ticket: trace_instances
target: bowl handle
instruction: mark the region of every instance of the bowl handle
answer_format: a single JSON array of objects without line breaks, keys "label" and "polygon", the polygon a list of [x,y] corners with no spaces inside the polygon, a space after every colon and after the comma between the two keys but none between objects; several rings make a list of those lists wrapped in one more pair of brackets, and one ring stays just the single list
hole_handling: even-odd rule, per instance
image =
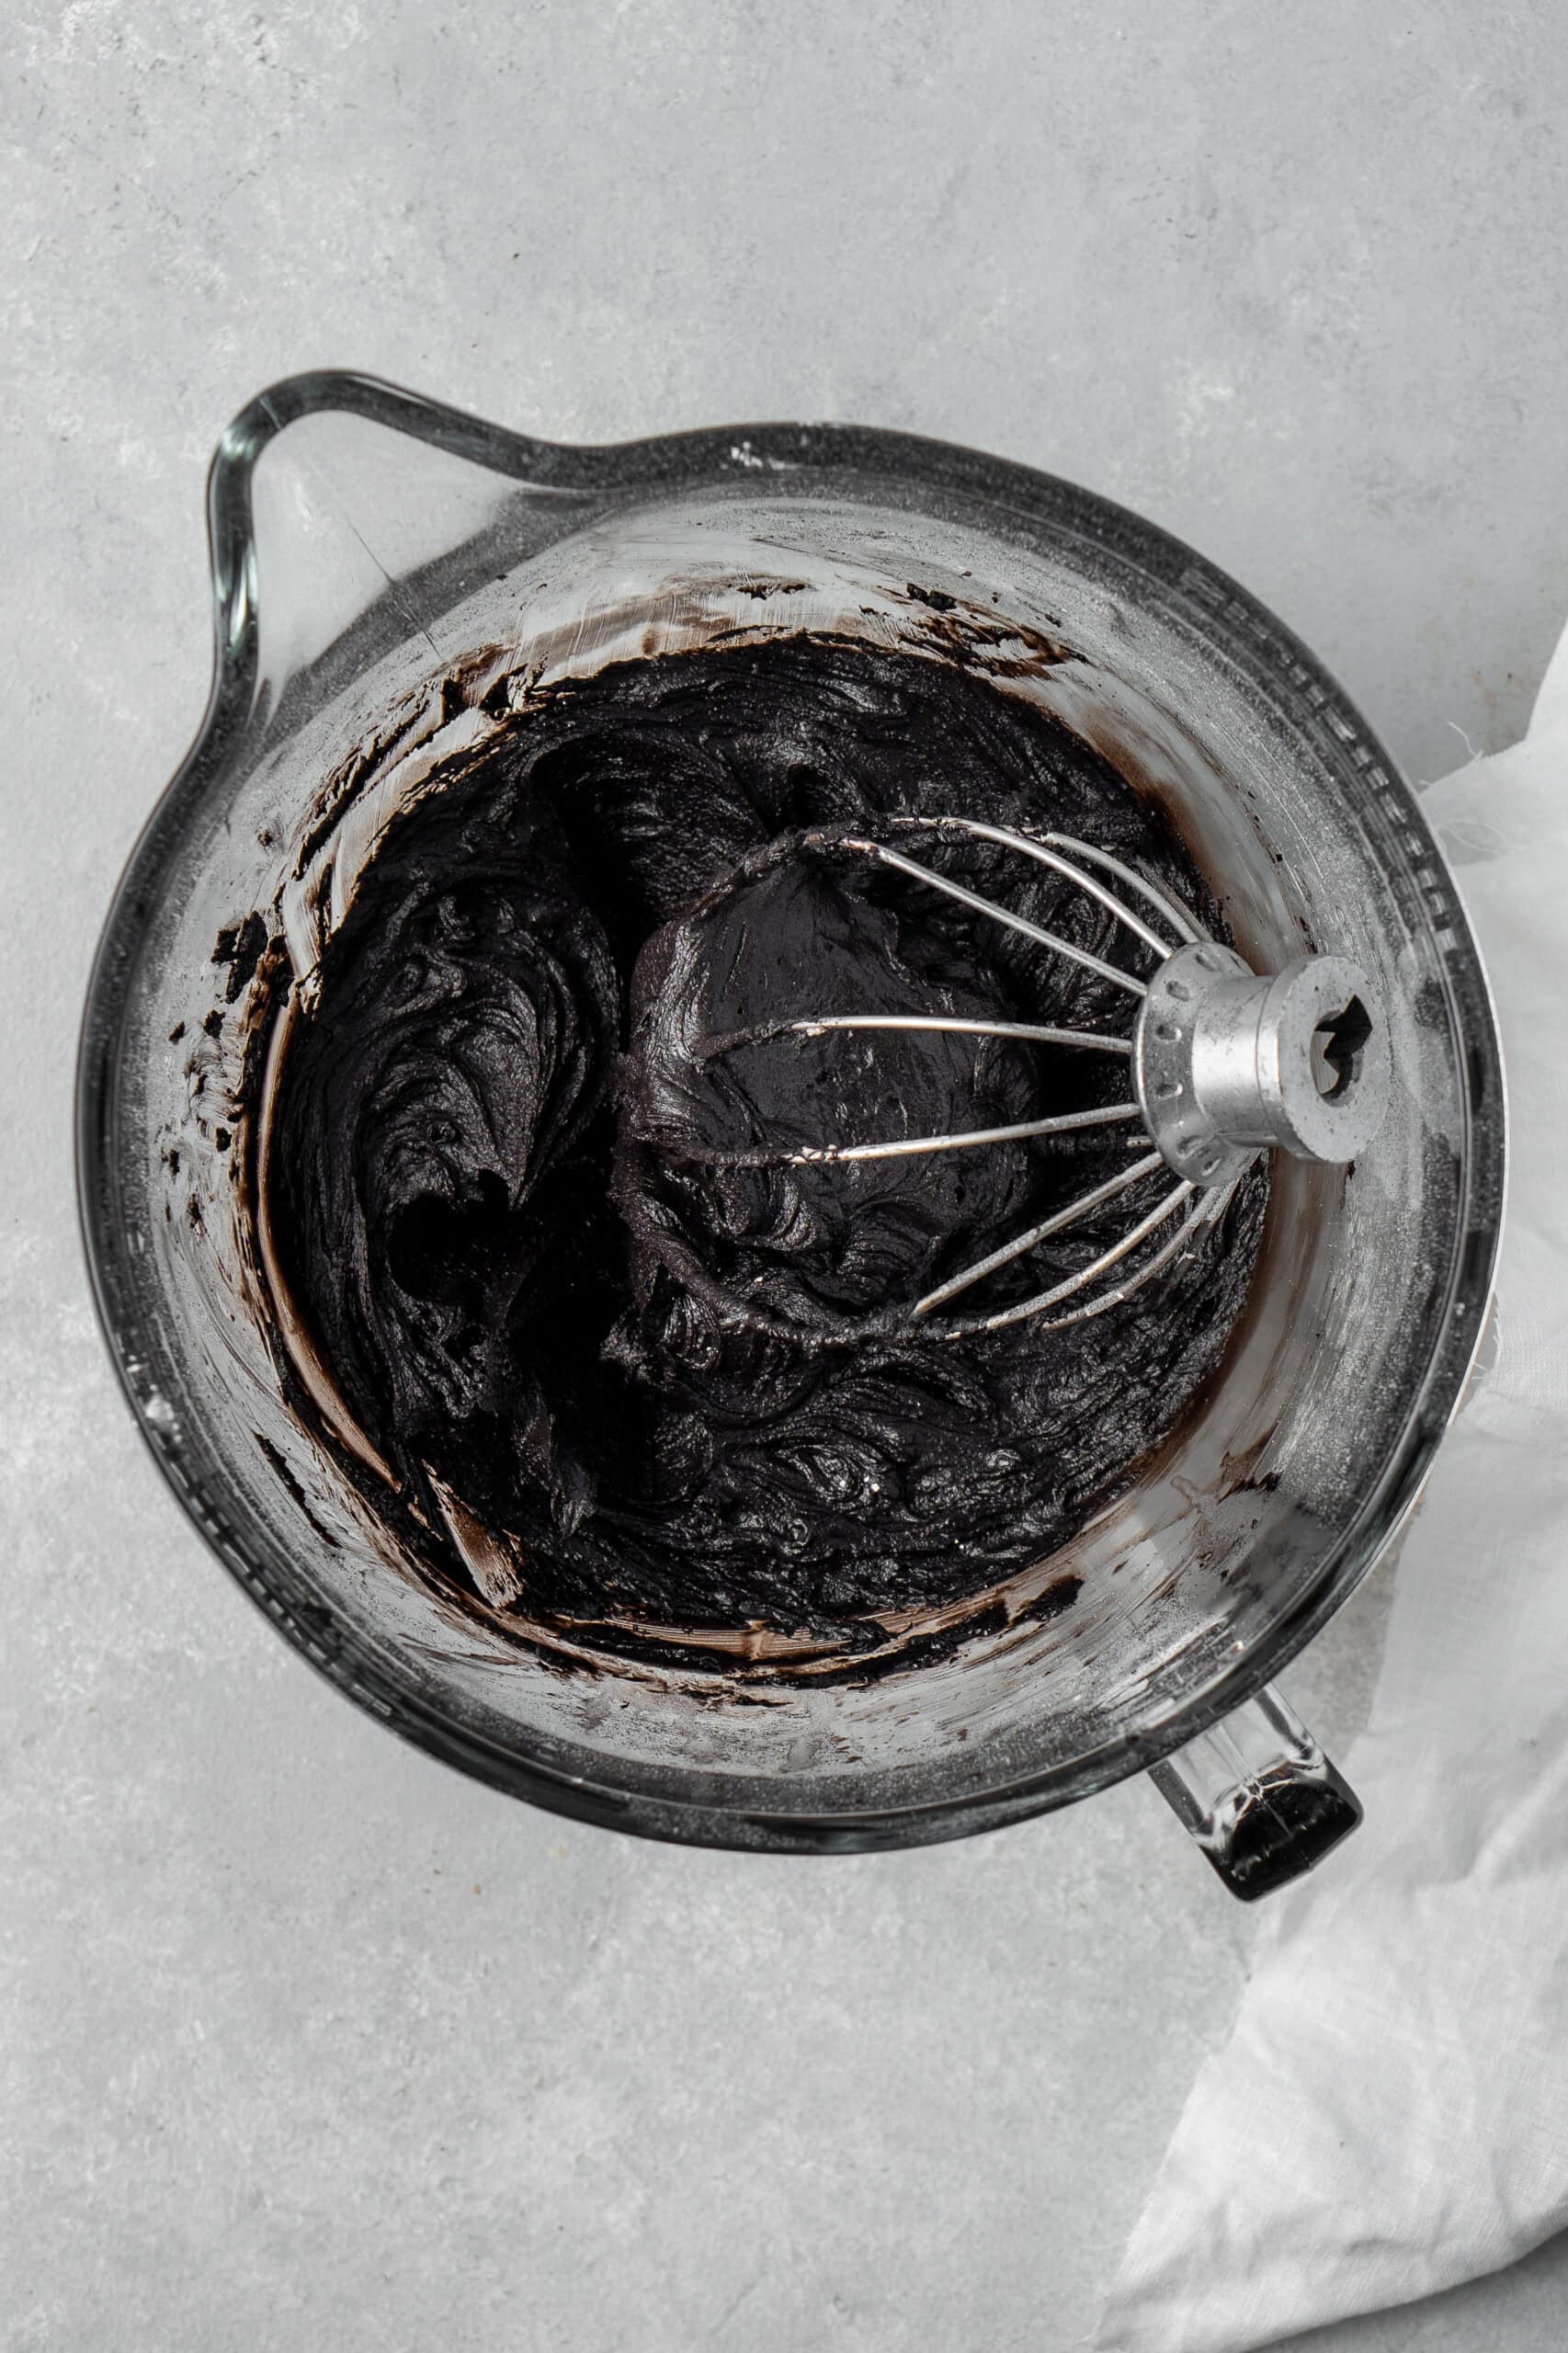
[{"label": "bowl handle", "polygon": [[1305,1726],[1270,1686],[1167,1759],[1149,1768],[1153,1779],[1231,1893],[1244,1902],[1257,1900],[1312,1869],[1361,1822],[1364,1813],[1358,1800]]}]

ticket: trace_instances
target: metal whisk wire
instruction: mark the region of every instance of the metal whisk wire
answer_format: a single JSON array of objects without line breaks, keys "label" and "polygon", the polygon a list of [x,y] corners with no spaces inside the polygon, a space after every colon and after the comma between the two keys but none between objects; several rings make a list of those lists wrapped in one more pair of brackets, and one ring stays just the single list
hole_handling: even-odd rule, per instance
[{"label": "metal whisk wire", "polygon": [[[892,822],[937,835],[983,841],[1021,854],[1070,881],[1163,962],[1179,947],[1203,941],[1209,935],[1157,886],[1109,854],[1057,833],[1039,839],[976,820],[944,816]],[[1141,1267],[1090,1302],[1080,1296],[1122,1264],[1191,1198],[1196,1187],[1183,1178],[1125,1234],[1085,1267],[1035,1295],[981,1319],[930,1327],[944,1336],[994,1328],[1081,1301],[1053,1324],[1104,1312],[1152,1279],[1225,1203],[1205,1199]],[[1021,1021],[930,1015],[834,1012],[753,1026],[708,1039],[699,1051],[705,1062],[787,1035],[807,1038],[839,1032],[894,1032],[963,1035],[1075,1049],[1131,1059],[1132,1037]],[[697,1155],[710,1165],[735,1167],[867,1161],[966,1150],[1142,1121],[1142,1106],[1131,1097],[1125,1102],[1001,1126],[903,1139],[703,1152]],[[1068,960],[1139,1001],[1148,993],[1145,981],[881,841],[851,834],[807,837],[807,844],[865,857]],[[909,1320],[917,1324],[991,1274],[1081,1222],[1157,1171],[1165,1163],[1141,1131],[1139,1160],[952,1277],[913,1304]],[[1096,868],[1142,899],[1177,937],[1168,940],[1092,870]]]}]

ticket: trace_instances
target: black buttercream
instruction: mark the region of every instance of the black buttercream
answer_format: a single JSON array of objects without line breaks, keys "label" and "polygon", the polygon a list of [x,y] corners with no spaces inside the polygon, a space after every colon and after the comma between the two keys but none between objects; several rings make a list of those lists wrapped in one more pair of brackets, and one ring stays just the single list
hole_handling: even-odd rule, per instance
[{"label": "black buttercream", "polygon": [[[1124,1057],[935,1033],[774,1034],[714,1053],[715,1040],[813,1014],[868,1010],[1017,1019],[1127,1034],[1133,1002],[1113,984],[842,846],[845,832],[873,834],[1092,953],[1138,972],[1151,953],[1068,882],[1009,851],[886,822],[942,813],[1082,836],[1141,868],[1224,936],[1214,907],[1167,826],[1098,756],[1040,710],[944,662],[805,638],[630,663],[536,698],[483,767],[403,814],[372,860],[324,961],[318,1006],[286,1054],[276,1109],[270,1201],[280,1259],[347,1401],[437,1529],[445,1524],[431,1476],[494,1534],[517,1566],[526,1612],[855,1634],[858,1616],[977,1593],[1063,1541],[1171,1426],[1216,1362],[1251,1278],[1267,1187],[1260,1168],[1192,1257],[1106,1315],[1054,1332],[1031,1320],[952,1340],[908,1322],[915,1299],[1121,1165],[1135,1129],[869,1162],[733,1166],[734,1154],[992,1127],[1128,1098]],[[1162,1176],[953,1302],[935,1324],[1001,1309],[1071,1274],[1160,1198]]]}]

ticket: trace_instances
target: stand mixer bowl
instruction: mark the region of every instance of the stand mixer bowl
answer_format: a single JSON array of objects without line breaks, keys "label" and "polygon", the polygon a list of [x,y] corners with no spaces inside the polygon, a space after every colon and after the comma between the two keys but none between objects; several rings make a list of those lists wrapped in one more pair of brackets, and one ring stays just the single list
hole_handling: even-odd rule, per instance
[{"label": "stand mixer bowl", "polygon": [[[661,1838],[801,1853],[902,1846],[1005,1824],[1148,1768],[1234,1893],[1259,1894],[1312,1863],[1359,1818],[1355,1798],[1268,1684],[1365,1576],[1416,1498],[1479,1342],[1498,1238],[1505,1146],[1501,1063],[1483,975],[1461,908],[1416,803],[1358,713],[1288,631],[1203,559],[1119,508],[1051,478],[947,445],[846,426],[748,426],[597,449],[518,438],[362,376],[292,378],[250,404],[220,444],[210,488],[218,654],[207,718],[131,858],[102,939],[85,1015],[78,1086],[78,1175],[89,1266],[110,1350],[144,1435],[188,1516],[288,1638],[347,1693],[419,1745],[502,1789],[571,1815]],[[285,938],[298,971],[327,937],[394,814],[494,743],[518,691],[664,653],[809,631],[949,659],[1054,713],[1158,805],[1205,878],[1254,972],[1332,955],[1364,972],[1388,1024],[1387,1108],[1369,1144],[1345,1166],[1275,1154],[1265,1241],[1246,1307],[1221,1365],[1169,1438],[1066,1546],[957,1612],[942,1655],[900,1663],[912,1628],[884,1620],[876,1677],[721,1629],[694,1665],[608,1654],[585,1629],[524,1627],[449,1591],[405,1555],[350,1472],[343,1432],[283,1343],[258,1200],[254,1070],[278,1040]]]}]

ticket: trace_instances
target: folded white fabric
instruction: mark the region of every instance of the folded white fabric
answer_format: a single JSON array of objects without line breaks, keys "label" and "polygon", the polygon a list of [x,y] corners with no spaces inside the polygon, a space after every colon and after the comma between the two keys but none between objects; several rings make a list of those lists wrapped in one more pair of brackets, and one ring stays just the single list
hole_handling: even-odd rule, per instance
[{"label": "folded white fabric", "polygon": [[1414,2299],[1504,2265],[1568,2223],[1568,634],[1543,683],[1526,741],[1430,787],[1421,802],[1453,859],[1494,990],[1508,1074],[1511,1158],[1494,1348],[1444,1446],[1404,1547],[1369,1729],[1343,1762],[1367,1809],[1363,1829],[1267,1913],[1232,2040],[1201,2070],[1131,2238],[1096,2341],[1102,2353],[1245,2353],[1300,2329]]}]

